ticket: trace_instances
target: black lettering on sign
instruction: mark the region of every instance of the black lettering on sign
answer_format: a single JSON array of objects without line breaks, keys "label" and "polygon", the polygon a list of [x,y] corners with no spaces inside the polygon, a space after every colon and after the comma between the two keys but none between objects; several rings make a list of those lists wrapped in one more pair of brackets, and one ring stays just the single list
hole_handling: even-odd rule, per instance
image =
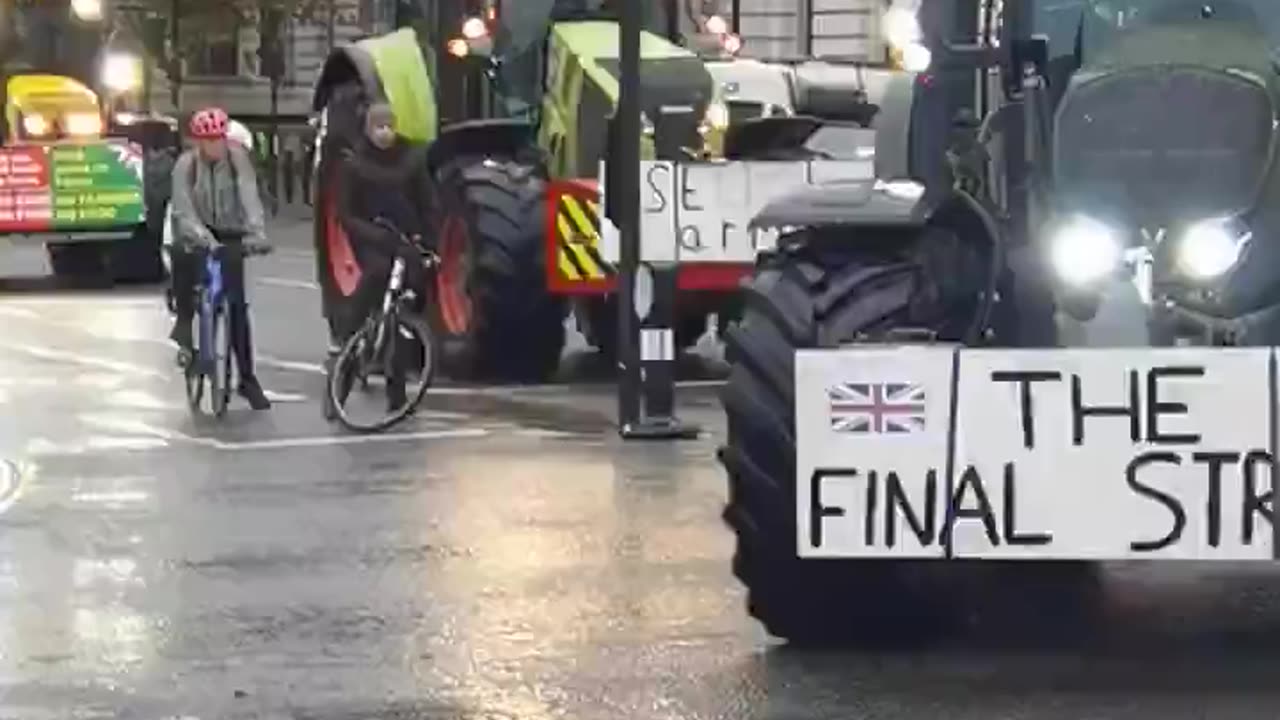
[{"label": "black lettering on sign", "polygon": [[656,214],[666,212],[668,205],[667,192],[670,186],[670,168],[663,164],[652,164],[646,171],[645,180],[650,192],[650,202],[644,206],[643,211],[648,214]]},{"label": "black lettering on sign", "polygon": [[1008,462],[1004,464],[1003,475],[1004,486],[1003,507],[1003,538],[1007,545],[1037,546],[1046,545],[1052,542],[1053,534],[1046,532],[1030,532],[1020,534],[1017,529],[1016,478],[1016,468],[1014,462]]},{"label": "black lettering on sign", "polygon": [[844,517],[846,512],[843,508],[836,506],[829,506],[824,504],[821,497],[822,481],[827,478],[844,477],[855,477],[859,474],[857,470],[851,469],[816,469],[812,474],[810,480],[810,497],[809,501],[810,517],[809,537],[811,546],[820,548],[822,544],[822,519],[829,517]]},{"label": "black lettering on sign", "polygon": [[868,547],[874,547],[875,541],[875,520],[878,504],[878,485],[875,471],[870,471],[865,489],[864,508],[864,545]]},{"label": "black lettering on sign", "polygon": [[699,228],[695,225],[687,225],[680,228],[678,239],[679,245],[681,249],[693,252],[700,252],[704,247]]},{"label": "black lettering on sign", "polygon": [[1141,415],[1138,371],[1132,369],[1128,374],[1127,382],[1128,392],[1128,403],[1123,405],[1104,405],[1088,406],[1084,404],[1081,375],[1072,374],[1071,385],[1072,423],[1072,438],[1074,446],[1081,446],[1084,442],[1084,418],[1089,417],[1129,417],[1131,442],[1137,443],[1141,436],[1140,419]]},{"label": "black lettering on sign", "polygon": [[1181,465],[1181,459],[1176,453],[1161,451],[1151,451],[1139,454],[1128,463],[1125,473],[1127,484],[1135,493],[1159,503],[1167,509],[1173,517],[1173,526],[1167,535],[1157,540],[1134,541],[1130,543],[1130,548],[1136,552],[1152,552],[1168,547],[1180,539],[1185,529],[1187,518],[1186,513],[1179,500],[1174,497],[1140,481],[1138,472],[1152,464]]},{"label": "black lettering on sign", "polygon": [[[1275,522],[1275,478],[1276,462],[1270,453],[1264,450],[1255,450],[1246,454],[1242,462],[1243,485],[1244,485],[1242,516],[1242,542],[1247,545],[1252,544],[1256,527],[1256,518],[1261,517],[1269,527]],[[1267,492],[1259,493],[1259,472],[1260,468],[1265,470],[1270,480],[1271,487]]]},{"label": "black lettering on sign", "polygon": [[1222,530],[1222,471],[1226,464],[1240,462],[1241,453],[1235,452],[1194,452],[1192,456],[1193,462],[1207,465],[1208,496],[1206,502],[1207,536],[1209,547],[1220,547]]},{"label": "black lettering on sign", "polygon": [[690,169],[688,165],[681,165],[680,185],[681,189],[680,195],[681,201],[680,210],[695,212],[706,209],[700,205],[694,204],[693,197],[696,191],[689,183],[689,171]]},{"label": "black lettering on sign", "polygon": [[[727,251],[730,241],[730,232],[738,229],[736,223],[726,220],[722,220],[721,224],[722,248],[723,251]],[[754,244],[754,235],[752,239]]]},{"label": "black lettering on sign", "polygon": [[1160,415],[1185,415],[1189,413],[1186,404],[1175,402],[1160,402],[1159,397],[1159,379],[1169,377],[1204,377],[1205,367],[1181,366],[1179,367],[1156,367],[1148,370],[1146,380],[1146,440],[1154,444],[1195,444],[1201,441],[1201,436],[1195,433],[1185,434],[1164,434],[1160,432],[1158,424]]},{"label": "black lettering on sign", "polygon": [[1061,373],[1057,371],[995,371],[990,374],[992,382],[1017,382],[1020,387],[1020,401],[1021,423],[1023,434],[1023,444],[1026,449],[1034,449],[1035,445],[1034,424],[1034,407],[1031,389],[1032,383],[1039,382],[1059,381],[1063,378]]},{"label": "black lettering on sign", "polygon": [[[947,517],[940,541],[950,547],[955,525],[961,519],[977,519],[982,521],[988,541],[993,547],[999,546],[1000,542],[995,515],[982,479],[976,468],[969,466],[962,475],[949,502]],[[965,498],[971,491],[976,502],[976,506],[968,507],[964,505]]]},{"label": "black lettering on sign", "polygon": [[892,471],[887,472],[884,479],[886,500],[884,536],[886,547],[892,548],[896,545],[897,523],[899,515],[905,520],[921,547],[929,547],[935,543],[938,479],[936,470],[930,468],[925,477],[925,496],[922,504],[923,519],[913,506],[898,474]]}]

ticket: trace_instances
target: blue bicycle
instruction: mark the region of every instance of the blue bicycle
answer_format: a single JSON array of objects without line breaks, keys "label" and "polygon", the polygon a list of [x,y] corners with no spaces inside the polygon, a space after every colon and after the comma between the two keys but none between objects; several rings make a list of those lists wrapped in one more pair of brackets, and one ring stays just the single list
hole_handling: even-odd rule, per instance
[{"label": "blue bicycle", "polygon": [[[202,266],[202,279],[197,284],[197,330],[193,352],[180,351],[179,362],[184,368],[188,403],[193,412],[222,417],[225,413],[231,397],[233,352],[230,313],[230,299],[224,284],[223,265],[228,253],[238,253],[240,257],[269,254],[272,249],[268,246],[244,243],[221,244],[213,251],[200,251]],[[206,383],[208,388],[209,407],[207,413],[201,405],[206,395]]]}]

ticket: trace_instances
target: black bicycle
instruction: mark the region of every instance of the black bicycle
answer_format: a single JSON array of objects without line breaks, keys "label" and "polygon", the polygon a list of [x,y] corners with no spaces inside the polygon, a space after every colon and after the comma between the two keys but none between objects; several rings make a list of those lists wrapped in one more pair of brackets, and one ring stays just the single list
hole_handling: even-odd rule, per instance
[{"label": "black bicycle", "polygon": [[[377,432],[391,427],[414,413],[424,397],[434,378],[438,350],[433,331],[424,317],[411,308],[417,293],[405,285],[406,259],[398,254],[393,263],[381,304],[345,342],[328,366],[325,417],[338,420],[344,427],[357,432]],[[430,278],[440,259],[433,251],[412,240],[386,221],[379,221],[421,258],[428,288],[432,286]],[[384,382],[385,404],[374,401],[370,380],[379,376]],[[378,409],[367,419],[362,413],[370,402]]]},{"label": "black bicycle", "polygon": [[[230,299],[223,282],[223,264],[229,253],[236,253],[243,257],[268,254],[273,250],[270,246],[248,243],[219,244],[213,251],[200,250],[201,278],[197,284],[197,331],[192,351],[180,350],[178,360],[184,370],[188,403],[193,412],[221,418],[225,414],[232,391],[232,341],[230,327]],[[201,404],[208,385],[209,408],[207,414]]]}]

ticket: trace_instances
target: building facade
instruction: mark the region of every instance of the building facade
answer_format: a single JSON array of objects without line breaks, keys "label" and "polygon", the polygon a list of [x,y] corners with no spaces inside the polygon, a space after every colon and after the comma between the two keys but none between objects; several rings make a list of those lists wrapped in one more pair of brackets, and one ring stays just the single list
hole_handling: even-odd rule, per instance
[{"label": "building facade", "polygon": [[[180,27],[180,34],[191,39],[184,57],[185,70],[178,91],[177,108],[173,102],[173,90],[165,73],[156,67],[152,74],[151,107],[159,112],[174,113],[209,105],[223,106],[235,117],[264,118],[271,114],[270,82],[261,70],[259,57],[260,35],[256,18],[250,18],[236,29],[221,32],[195,27]],[[306,20],[292,19],[286,22],[283,33],[285,67],[278,98],[278,111],[281,116],[300,119],[308,113],[313,88],[331,48],[364,36],[386,32],[393,28],[393,4],[379,0],[333,0],[332,5],[321,3],[314,16]]]}]

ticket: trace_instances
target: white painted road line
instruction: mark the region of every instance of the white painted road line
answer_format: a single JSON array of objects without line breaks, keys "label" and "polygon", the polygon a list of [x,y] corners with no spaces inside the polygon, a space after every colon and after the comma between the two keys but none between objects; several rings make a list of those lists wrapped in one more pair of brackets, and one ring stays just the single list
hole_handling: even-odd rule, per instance
[{"label": "white painted road line", "polygon": [[17,465],[7,460],[2,460],[0,464],[0,515],[10,508],[17,499],[20,494],[22,474]]},{"label": "white painted road line", "polygon": [[88,355],[63,351],[41,346],[4,344],[0,344],[0,348],[25,354],[40,359],[66,362],[86,367],[90,367],[122,373],[150,377],[165,380],[172,379],[171,373],[163,373],[145,366]]},{"label": "white painted road line", "polygon": [[483,428],[462,428],[458,429],[361,435],[333,435],[271,439],[254,441],[224,441],[214,438],[200,437],[147,425],[143,423],[130,423],[130,429],[159,438],[203,446],[222,451],[269,450],[403,442],[417,440],[429,440],[475,438],[488,436],[492,432]]},{"label": "white painted road line", "polygon": [[319,290],[319,286],[316,282],[274,277],[263,277],[256,280],[258,284],[296,289]]},{"label": "white painted road line", "polygon": [[324,375],[325,371],[323,365],[317,363],[287,360],[267,355],[257,354],[254,360],[260,365],[277,369],[304,372],[314,374]]},{"label": "white painted road line", "polygon": [[488,436],[491,432],[482,428],[464,428],[452,430],[424,431],[404,433],[357,435],[324,436],[274,439],[257,441],[231,442],[214,441],[214,447],[220,450],[261,450],[335,446],[401,442],[415,440],[426,440],[472,438]]},{"label": "white painted road line", "polygon": [[30,319],[37,319],[41,316],[36,311],[26,308],[9,305],[0,305],[0,315],[12,317],[18,317]]}]

